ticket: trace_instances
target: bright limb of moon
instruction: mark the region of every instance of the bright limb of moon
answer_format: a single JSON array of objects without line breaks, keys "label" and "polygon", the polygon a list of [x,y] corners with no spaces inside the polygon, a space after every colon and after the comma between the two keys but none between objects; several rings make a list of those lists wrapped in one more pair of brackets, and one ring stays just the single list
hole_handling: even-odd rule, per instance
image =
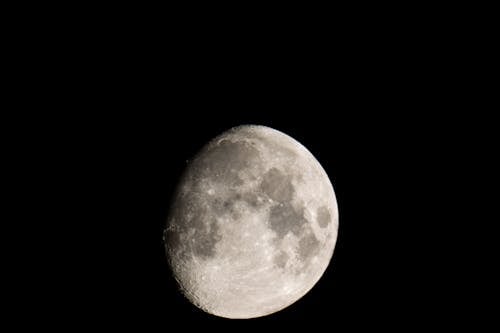
[{"label": "bright limb of moon", "polygon": [[322,276],[332,257],[337,237],[338,223],[338,209],[333,187],[326,173],[314,156],[301,144],[286,134],[264,126],[247,125],[234,128],[221,134],[205,146],[188,165],[173,200],[165,232],[165,242],[169,263],[183,293],[194,305],[211,314],[228,318],[250,318],[264,316],[278,311],[294,303],[308,292]]}]

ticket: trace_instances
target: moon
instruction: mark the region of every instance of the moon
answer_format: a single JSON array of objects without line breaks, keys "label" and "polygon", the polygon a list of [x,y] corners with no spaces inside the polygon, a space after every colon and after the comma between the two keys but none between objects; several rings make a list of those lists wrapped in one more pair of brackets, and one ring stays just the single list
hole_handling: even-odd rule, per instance
[{"label": "moon", "polygon": [[327,174],[313,155],[300,143],[286,134],[268,127],[257,125],[243,125],[229,130],[216,137],[203,148],[187,166],[172,201],[164,235],[167,257],[172,272],[182,292],[189,301],[207,313],[222,317],[236,319],[261,317],[282,310],[297,301],[313,288],[325,271],[332,257],[337,237],[338,225],[338,211],[335,193]]}]

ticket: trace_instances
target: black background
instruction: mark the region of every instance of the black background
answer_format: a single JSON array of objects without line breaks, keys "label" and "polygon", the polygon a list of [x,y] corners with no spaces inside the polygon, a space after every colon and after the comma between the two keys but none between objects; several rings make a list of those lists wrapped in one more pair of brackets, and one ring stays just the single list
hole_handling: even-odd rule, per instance
[{"label": "black background", "polygon": [[[468,227],[462,224],[464,201],[461,189],[470,179],[461,173],[472,157],[468,154],[475,125],[466,111],[475,99],[462,88],[468,73],[456,56],[462,45],[444,30],[426,32],[410,27],[401,30],[389,25],[330,24],[323,20],[305,32],[301,29],[289,30],[274,27],[273,31],[232,30],[225,26],[205,30],[182,25],[174,29],[145,24],[142,29],[110,27],[92,32],[76,29],[54,40],[46,37],[32,49],[40,55],[36,64],[26,61],[27,72],[34,77],[29,82],[37,92],[25,98],[48,111],[22,117],[23,130],[34,135],[27,145],[33,154],[25,172],[43,180],[32,196],[45,199],[39,209],[48,213],[34,234],[50,234],[51,241],[36,253],[43,261],[31,271],[43,273],[36,279],[36,289],[44,293],[31,308],[49,310],[44,320],[110,328],[160,329],[202,321],[240,325],[296,320],[354,328],[370,327],[403,329],[461,322],[462,301],[466,296],[463,280],[470,255],[462,246],[466,240],[461,233]],[[323,166],[333,183],[339,206],[339,235],[333,258],[322,279],[306,296],[277,314],[248,321],[233,321],[208,315],[188,303],[179,292],[168,269],[162,236],[171,197],[187,161],[210,139],[231,127],[244,124],[268,125],[291,136],[307,147]]]}]

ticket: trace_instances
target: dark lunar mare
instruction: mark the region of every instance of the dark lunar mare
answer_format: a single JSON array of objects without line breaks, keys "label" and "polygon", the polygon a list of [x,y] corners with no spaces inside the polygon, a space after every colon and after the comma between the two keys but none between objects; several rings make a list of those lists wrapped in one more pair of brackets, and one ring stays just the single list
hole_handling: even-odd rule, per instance
[{"label": "dark lunar mare", "polygon": [[[260,190],[276,203],[270,207],[269,222],[269,226],[278,236],[278,244],[288,233],[292,233],[299,238],[298,253],[301,260],[305,262],[315,254],[319,248],[320,244],[311,229],[309,222],[304,215],[304,206],[296,206],[292,204],[295,194],[295,189],[292,182],[293,177],[290,175],[286,175],[276,168],[272,168],[265,173],[260,184]],[[281,268],[285,267],[288,260],[288,256],[284,252],[279,254],[273,259],[276,266]],[[327,218],[322,214],[322,221]]]},{"label": "dark lunar mare", "polygon": [[330,213],[327,207],[323,206],[322,206],[317,209],[317,220],[318,224],[321,228],[325,228],[331,221],[331,218]]}]

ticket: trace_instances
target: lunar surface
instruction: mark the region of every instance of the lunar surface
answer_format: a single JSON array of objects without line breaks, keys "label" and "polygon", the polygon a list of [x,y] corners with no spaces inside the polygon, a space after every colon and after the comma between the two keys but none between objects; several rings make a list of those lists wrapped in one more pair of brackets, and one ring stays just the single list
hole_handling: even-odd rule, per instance
[{"label": "lunar surface", "polygon": [[229,318],[253,318],[271,314],[287,307],[305,295],[319,280],[330,262],[337,238],[338,212],[335,194],[328,176],[314,156],[300,143],[283,133],[264,126],[245,125],[231,129],[214,139],[203,148],[189,164],[179,184],[170,210],[164,237],[169,264],[182,292],[194,305],[213,315]]}]

